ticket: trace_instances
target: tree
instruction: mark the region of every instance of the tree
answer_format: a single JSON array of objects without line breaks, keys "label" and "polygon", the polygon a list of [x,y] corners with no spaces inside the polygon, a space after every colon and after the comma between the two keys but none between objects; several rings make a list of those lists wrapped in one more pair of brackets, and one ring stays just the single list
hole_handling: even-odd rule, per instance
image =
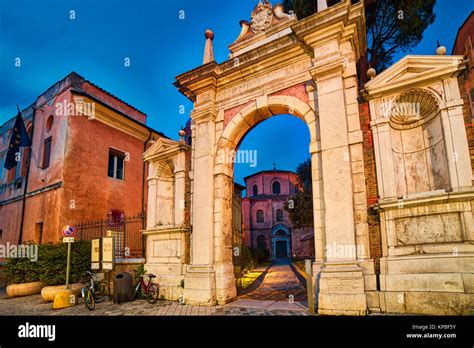
[{"label": "tree", "polygon": [[413,48],[420,42],[423,37],[423,33],[428,26],[434,22],[435,16],[433,10],[436,0],[392,0],[382,1],[366,1],[366,14],[369,60],[371,67],[375,68],[377,72],[381,72],[391,64],[394,53],[404,53]]},{"label": "tree", "polygon": [[317,12],[317,0],[283,0],[283,7],[287,13],[292,9],[299,19],[307,17]]},{"label": "tree", "polygon": [[301,186],[296,194],[290,198],[285,206],[285,210],[288,212],[290,221],[296,228],[311,227],[313,226],[313,210],[312,189],[311,160],[308,159],[297,166],[297,173]]},{"label": "tree", "polygon": [[[435,18],[433,11],[436,0],[365,0],[366,24],[369,61],[371,67],[375,68],[378,73],[386,69],[392,62],[393,56],[397,53],[405,53],[417,45],[423,37],[423,33],[429,25],[433,23]],[[299,19],[304,18],[316,12],[317,8],[315,0],[284,0],[284,7],[286,11],[293,10]],[[327,2],[329,6],[340,1],[331,0]]]}]

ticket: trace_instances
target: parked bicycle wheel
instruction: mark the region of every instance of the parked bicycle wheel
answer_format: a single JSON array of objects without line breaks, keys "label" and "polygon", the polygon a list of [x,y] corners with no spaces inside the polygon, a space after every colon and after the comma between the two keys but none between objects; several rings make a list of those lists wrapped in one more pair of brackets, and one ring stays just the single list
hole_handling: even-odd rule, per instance
[{"label": "parked bicycle wheel", "polygon": [[95,302],[99,303],[105,301],[108,297],[108,287],[106,282],[105,281],[101,281],[95,284]]},{"label": "parked bicycle wheel", "polygon": [[92,311],[95,307],[95,303],[94,296],[91,290],[89,289],[85,289],[84,297],[84,301],[87,308]]},{"label": "parked bicycle wheel", "polygon": [[146,295],[146,299],[148,303],[153,304],[156,302],[159,296],[159,289],[158,285],[153,283],[154,284],[151,284]]}]

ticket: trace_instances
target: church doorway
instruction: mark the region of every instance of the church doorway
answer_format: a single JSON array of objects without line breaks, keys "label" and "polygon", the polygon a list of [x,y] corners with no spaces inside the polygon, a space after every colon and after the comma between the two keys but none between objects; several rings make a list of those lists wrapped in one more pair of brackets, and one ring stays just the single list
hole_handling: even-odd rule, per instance
[{"label": "church doorway", "polygon": [[276,241],[275,246],[276,244],[276,248],[275,252],[276,258],[284,258],[288,257],[287,250],[287,241]]},{"label": "church doorway", "polygon": [[290,230],[286,225],[280,224],[274,227],[272,231],[272,259],[284,258],[288,258],[292,256],[291,249],[291,235]]}]

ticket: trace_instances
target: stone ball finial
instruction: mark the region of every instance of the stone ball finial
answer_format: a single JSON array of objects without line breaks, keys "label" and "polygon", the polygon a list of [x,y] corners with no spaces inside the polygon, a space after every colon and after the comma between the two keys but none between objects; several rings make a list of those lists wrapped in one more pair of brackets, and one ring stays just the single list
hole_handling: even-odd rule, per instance
[{"label": "stone ball finial", "polygon": [[210,39],[213,40],[214,38],[214,32],[213,34],[212,30],[208,29],[205,32],[205,37],[206,39]]},{"label": "stone ball finial", "polygon": [[373,68],[369,68],[367,71],[367,76],[371,79],[375,77],[376,75],[376,70]]},{"label": "stone ball finial", "polygon": [[441,45],[437,47],[436,52],[437,55],[446,55],[446,52],[447,50],[445,46],[444,46]]}]

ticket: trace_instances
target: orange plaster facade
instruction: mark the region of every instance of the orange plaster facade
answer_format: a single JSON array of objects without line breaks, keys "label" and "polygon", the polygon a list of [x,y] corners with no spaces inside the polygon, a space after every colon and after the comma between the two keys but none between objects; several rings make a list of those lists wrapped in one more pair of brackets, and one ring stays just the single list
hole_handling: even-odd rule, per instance
[{"label": "orange plaster facade", "polygon": [[[34,106],[24,110],[21,114],[34,113],[34,129],[30,170],[21,241],[57,242],[61,236],[61,230],[64,225],[107,218],[107,213],[112,210],[123,212],[125,216],[135,216],[146,210],[146,194],[144,173],[148,170],[142,159],[143,151],[150,146],[150,138],[155,140],[164,135],[151,129],[145,125],[146,115],[74,73],[72,73],[52,86],[35,101]],[[19,240],[25,178],[20,175],[16,178],[3,171],[0,195],[0,243],[17,243]],[[125,154],[123,180],[114,178],[108,176],[109,149],[117,150]],[[44,142],[51,136],[51,145],[50,162],[48,168],[43,168]],[[85,115],[78,111],[81,101],[92,107],[92,113]],[[19,189],[15,189],[14,180],[21,181],[24,186]],[[1,144],[9,142],[9,131],[1,136],[6,138]],[[19,171],[26,174],[26,160]],[[7,153],[3,150],[0,154],[4,157]],[[68,107],[69,113],[64,112]]]}]

